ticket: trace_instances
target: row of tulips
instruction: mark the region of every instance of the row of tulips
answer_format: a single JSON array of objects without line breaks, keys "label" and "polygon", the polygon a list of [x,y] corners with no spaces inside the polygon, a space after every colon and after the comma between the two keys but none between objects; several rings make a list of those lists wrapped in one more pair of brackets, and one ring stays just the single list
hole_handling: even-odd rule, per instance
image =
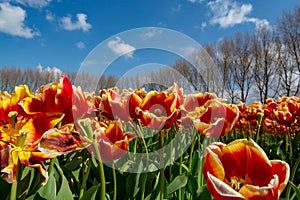
[{"label": "row of tulips", "polygon": [[[17,86],[14,93],[0,92],[0,150],[1,172],[0,192],[7,194],[4,198],[17,199],[48,199],[51,194],[53,198],[82,199],[157,199],[190,199],[211,198],[211,194],[216,199],[278,199],[291,179],[292,180],[285,195],[289,197],[292,186],[296,192],[294,196],[299,195],[298,180],[292,183],[295,176],[299,174],[298,165],[300,161],[292,156],[299,153],[299,143],[300,97],[286,97],[279,100],[269,99],[266,104],[255,102],[248,107],[244,104],[227,104],[225,99],[222,99],[211,93],[197,93],[185,95],[176,84],[163,91],[146,91],[142,88],[134,90],[129,89],[120,92],[117,88],[103,89],[97,94],[83,92],[80,87],[73,86],[68,78],[62,74],[61,81],[42,86],[36,93],[31,92],[26,85]],[[167,165],[143,174],[130,174],[123,169],[139,166],[126,161],[117,173],[114,166],[121,159],[126,157],[128,152],[149,154],[169,144],[175,145],[171,142],[180,133],[183,145],[188,139],[188,135],[192,137],[191,143],[186,144],[185,152],[180,152],[180,157]],[[289,158],[280,160],[274,155],[270,161],[265,152],[257,143],[265,144],[267,140],[260,140],[267,135],[276,135],[280,140],[284,132],[288,136],[286,142]],[[290,166],[285,160],[292,164],[292,175],[290,179]],[[160,156],[162,164],[165,154],[161,151]],[[293,148],[291,143],[297,141]],[[218,137],[222,142],[217,143]],[[39,181],[34,183],[37,176]],[[150,131],[152,137],[147,136]],[[174,145],[174,150],[179,149]]]},{"label": "row of tulips", "polygon": [[257,132],[256,127],[257,129],[257,120],[259,119],[262,126],[263,131],[274,134],[280,134],[288,132],[292,134],[299,131],[300,115],[300,98],[294,96],[292,97],[282,97],[278,102],[276,99],[272,98],[266,100],[266,104],[262,104],[261,102],[253,102],[250,106],[246,106],[245,103],[241,103],[238,105],[240,113],[239,122],[237,125],[238,128],[246,130],[248,125],[252,126],[250,130],[251,130],[255,133]]}]

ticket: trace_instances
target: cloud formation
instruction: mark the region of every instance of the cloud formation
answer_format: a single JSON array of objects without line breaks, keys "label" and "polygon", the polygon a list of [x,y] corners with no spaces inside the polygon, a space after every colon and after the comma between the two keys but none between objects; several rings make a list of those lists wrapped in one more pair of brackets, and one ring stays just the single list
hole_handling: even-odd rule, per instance
[{"label": "cloud formation", "polygon": [[187,0],[192,3],[197,3],[195,2],[200,3],[201,3],[205,0]]},{"label": "cloud formation", "polygon": [[0,3],[0,32],[1,32],[12,35],[27,38],[32,38],[35,36],[40,35],[38,32],[33,30],[25,25],[24,23],[26,16],[26,11],[22,9],[22,8],[18,6],[14,6],[6,2],[7,3]]},{"label": "cloud formation", "polygon": [[51,74],[57,79],[61,76],[62,72],[61,70],[56,67],[44,67],[39,63],[37,67],[37,70],[41,73],[48,73],[46,74],[50,73]]},{"label": "cloud formation", "polygon": [[249,17],[253,9],[252,4],[241,4],[235,1],[231,0],[215,0],[207,3],[207,5],[209,8],[211,12],[210,14],[212,15],[210,20],[210,24],[214,25],[218,25],[222,28],[226,28],[236,26],[234,25],[241,24],[247,22],[254,23],[257,29],[260,25],[264,25],[269,26],[269,22],[265,19],[263,19],[253,18]]},{"label": "cloud formation", "polygon": [[84,32],[90,31],[88,30],[92,28],[92,26],[91,24],[87,22],[87,15],[83,13],[79,13],[76,15],[77,21],[72,21],[72,17],[70,15],[65,17],[61,18],[61,26],[63,29],[71,31],[76,30],[82,30]]},{"label": "cloud formation", "polygon": [[178,12],[181,11],[182,7],[182,5],[180,4],[178,4],[177,7],[172,8],[173,13],[174,12]]},{"label": "cloud formation", "polygon": [[12,0],[12,2],[15,2],[23,5],[26,6],[34,8],[41,8],[46,6],[53,0]]},{"label": "cloud formation", "polygon": [[152,39],[154,37],[158,35],[162,34],[163,31],[159,29],[153,28],[147,28],[145,32],[144,33],[140,35],[141,39],[146,40]]},{"label": "cloud formation", "polygon": [[85,47],[85,43],[81,41],[80,41],[75,44],[78,49],[84,49]]},{"label": "cloud formation", "polygon": [[120,56],[125,55],[125,57],[129,58],[133,58],[133,54],[136,49],[136,48],[124,42],[120,37],[116,37],[115,39],[111,40],[107,43],[108,48],[110,48],[115,54]]},{"label": "cloud formation", "polygon": [[54,15],[51,11],[47,10],[46,12],[46,16],[45,17],[47,21],[51,21],[50,22],[55,20],[55,16]]}]

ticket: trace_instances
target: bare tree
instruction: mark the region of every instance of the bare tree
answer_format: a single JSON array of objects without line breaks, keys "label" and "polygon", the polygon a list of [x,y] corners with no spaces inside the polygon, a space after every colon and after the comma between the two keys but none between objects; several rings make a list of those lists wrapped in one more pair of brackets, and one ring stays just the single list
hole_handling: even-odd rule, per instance
[{"label": "bare tree", "polygon": [[274,51],[274,35],[270,28],[265,27],[261,27],[257,32],[257,33],[253,40],[254,67],[255,80],[255,84],[259,93],[259,97],[261,102],[265,102],[266,99],[270,97],[275,97],[278,93],[277,87],[279,83],[278,76],[276,76],[278,68],[277,69],[275,60],[276,56],[276,51]]},{"label": "bare tree", "polygon": [[232,103],[237,101],[238,96],[237,91],[237,87],[234,80],[233,73],[232,73],[230,68],[232,67],[233,61],[234,47],[234,43],[233,39],[230,39],[226,37],[224,39],[220,41],[216,44],[215,53],[215,61],[218,65],[219,68],[222,73],[223,79],[223,86],[222,97],[224,97],[229,98]]},{"label": "bare tree", "polygon": [[233,61],[232,65],[230,67],[231,72],[234,79],[235,84],[238,86],[239,93],[240,93],[239,97],[239,101],[246,102],[249,94],[249,92],[253,85],[254,76],[252,68],[253,56],[251,49],[252,51],[252,42],[251,44],[252,36],[248,33],[246,32],[245,34],[237,33],[235,37],[234,44],[234,52],[232,61]]},{"label": "bare tree", "polygon": [[[287,79],[291,79],[290,75],[291,76],[300,76],[300,7],[298,6],[294,7],[294,12],[286,11],[283,12],[283,14],[282,18],[278,20],[278,24],[279,30],[280,31],[283,42],[284,47],[287,52],[289,56],[289,66],[285,66],[285,75],[288,76]],[[287,85],[287,91],[288,95],[299,95],[300,91],[300,80],[298,77],[297,81],[296,86],[293,91],[290,87],[291,85]],[[291,83],[285,82],[289,84]]]}]

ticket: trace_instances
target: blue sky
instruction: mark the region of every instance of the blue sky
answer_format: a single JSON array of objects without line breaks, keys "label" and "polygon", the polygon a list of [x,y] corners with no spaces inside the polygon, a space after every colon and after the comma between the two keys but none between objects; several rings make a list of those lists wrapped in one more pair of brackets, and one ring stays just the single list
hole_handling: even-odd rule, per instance
[{"label": "blue sky", "polygon": [[[254,1],[218,0],[129,0],[76,0],[72,1],[68,0],[0,0],[0,67],[7,66],[27,67],[36,68],[37,66],[57,68],[63,71],[67,70],[76,71],[91,61],[90,57],[94,49],[104,45],[108,51],[116,56],[116,60],[111,64],[109,73],[119,74],[124,73],[132,66],[142,65],[146,63],[159,63],[165,65],[171,64],[179,57],[168,52],[148,49],[138,50],[133,38],[127,40],[124,31],[145,27],[158,27],[179,32],[191,38],[200,44],[208,44],[220,40],[226,36],[234,35],[238,31],[242,32],[247,31],[254,32],[260,24],[273,26],[277,18],[281,17],[283,10],[293,10],[294,6],[299,4],[299,0],[258,0]],[[156,34],[155,29],[148,29],[145,35]]]}]

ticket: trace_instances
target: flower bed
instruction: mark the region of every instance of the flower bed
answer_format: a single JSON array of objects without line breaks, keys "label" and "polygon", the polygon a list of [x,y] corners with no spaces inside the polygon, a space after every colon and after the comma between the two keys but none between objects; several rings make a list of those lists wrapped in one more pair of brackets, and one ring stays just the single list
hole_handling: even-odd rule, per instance
[{"label": "flower bed", "polygon": [[119,88],[101,89],[98,95],[84,92],[78,87],[73,86],[67,77],[62,74],[61,81],[42,86],[36,93],[31,92],[26,85],[17,86],[12,94],[5,92],[0,93],[0,148],[1,168],[0,187],[1,199],[211,199],[295,199],[300,198],[299,142],[300,104],[300,97],[283,97],[279,100],[269,98],[265,104],[254,102],[248,106],[243,103],[231,104],[211,93],[185,94],[176,84],[163,91],[146,91],[142,89],[119,91]]}]

